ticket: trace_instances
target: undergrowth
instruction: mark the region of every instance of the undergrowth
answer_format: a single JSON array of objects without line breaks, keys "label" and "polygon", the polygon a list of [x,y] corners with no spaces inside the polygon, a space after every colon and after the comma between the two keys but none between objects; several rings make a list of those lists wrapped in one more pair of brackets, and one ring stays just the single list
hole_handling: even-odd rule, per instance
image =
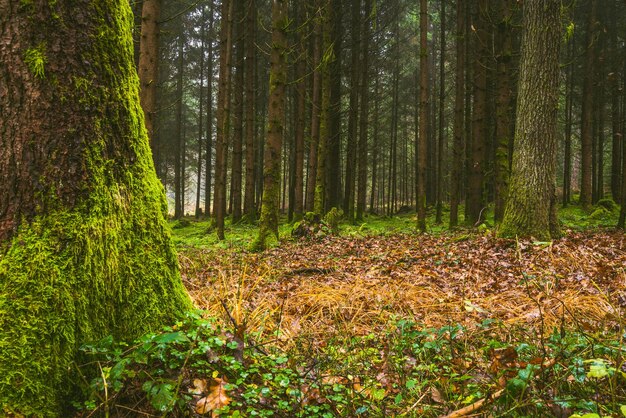
[{"label": "undergrowth", "polygon": [[347,335],[339,333],[323,342],[303,335],[288,351],[269,341],[256,341],[254,334],[237,337],[238,332],[196,313],[172,327],[143,337],[130,346],[109,337],[94,345],[81,348],[92,361],[80,367],[86,375],[98,375],[82,385],[88,400],[74,405],[86,416],[134,416],[139,413],[179,416],[209,416],[312,417],[399,416],[436,417],[484,400],[481,412],[489,411],[492,416],[514,417],[537,416],[576,417],[626,416],[626,377],[623,330],[591,334],[563,327],[553,330],[542,338],[523,328],[510,327],[501,322],[487,319],[471,328],[453,324],[438,328],[427,328],[409,319],[399,319],[368,335]]}]

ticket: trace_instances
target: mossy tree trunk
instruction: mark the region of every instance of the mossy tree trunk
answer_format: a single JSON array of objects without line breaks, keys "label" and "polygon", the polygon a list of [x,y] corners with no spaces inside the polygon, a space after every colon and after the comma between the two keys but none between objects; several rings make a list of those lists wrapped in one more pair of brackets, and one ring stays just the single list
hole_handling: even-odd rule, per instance
[{"label": "mossy tree trunk", "polygon": [[559,49],[561,40],[560,21],[560,0],[534,0],[525,2],[523,15],[524,23],[516,120],[515,143],[509,198],[505,211],[504,218],[498,232],[502,237],[531,236],[540,240],[547,240],[559,233],[555,220],[555,188],[557,140],[556,131],[559,91]]},{"label": "mossy tree trunk", "polygon": [[131,32],[133,17],[127,0],[28,1],[0,0],[0,189],[0,376],[0,415],[35,416],[69,416],[66,396],[73,390],[71,375],[80,345],[111,334],[117,339],[132,339],[182,314],[191,305],[180,280],[176,255],[171,244],[164,217],[167,207],[163,189],[155,174],[139,99],[139,83],[134,64]]},{"label": "mossy tree trunk", "polygon": [[317,155],[317,162],[315,188],[313,211],[318,214],[323,215],[326,211],[326,192],[327,184],[326,180],[330,126],[330,110],[331,106],[330,93],[331,86],[330,71],[330,65],[334,58],[334,50],[331,37],[331,26],[333,9],[330,1],[325,1],[321,11],[322,47],[324,53],[321,63],[321,98],[320,121],[319,139]]},{"label": "mossy tree trunk", "polygon": [[263,176],[264,182],[259,233],[254,246],[256,250],[265,249],[269,237],[273,235],[278,240],[278,223],[280,188],[281,154],[284,133],[285,91],[287,76],[286,60],[287,48],[286,33],[289,21],[287,12],[288,0],[274,0],[272,4],[272,45],[270,57],[270,69],[268,119],[268,127],[265,146]]}]

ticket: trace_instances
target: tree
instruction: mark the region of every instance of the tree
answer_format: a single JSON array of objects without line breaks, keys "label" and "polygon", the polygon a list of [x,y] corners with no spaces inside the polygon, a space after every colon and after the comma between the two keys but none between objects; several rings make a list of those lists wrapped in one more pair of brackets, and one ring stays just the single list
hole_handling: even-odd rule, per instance
[{"label": "tree", "polygon": [[453,131],[453,157],[451,181],[449,226],[452,228],[458,225],[458,209],[460,198],[464,149],[464,129],[463,125],[464,117],[463,111],[464,109],[465,51],[465,6],[463,2],[457,2],[456,9],[456,57],[455,80],[454,120]]},{"label": "tree", "polygon": [[167,206],[163,189],[156,176],[139,100],[139,83],[134,65],[131,32],[133,17],[127,1],[63,1],[38,3],[15,0],[0,0],[0,138],[0,270],[0,405],[8,416],[67,416],[65,396],[74,389],[70,375],[74,362],[82,362],[77,350],[83,344],[111,335],[117,339],[133,339],[172,320],[191,307],[179,277],[177,258],[170,241],[164,217]]},{"label": "tree", "polygon": [[524,31],[522,43],[518,100],[516,117],[515,144],[509,196],[503,220],[498,232],[500,236],[508,237],[523,236],[532,236],[537,239],[547,240],[557,235],[555,184],[557,139],[556,130],[559,93],[559,51],[561,39],[560,26],[560,0],[534,0],[525,2],[523,7]]},{"label": "tree", "polygon": [[154,122],[157,106],[156,97],[158,78],[159,46],[159,29],[158,22],[160,18],[161,0],[144,0],[141,12],[141,37],[139,43],[140,47],[138,67],[139,77],[141,86],[140,91],[140,99],[145,117],[145,123],[153,154],[156,148],[154,132]]},{"label": "tree", "polygon": [[215,174],[213,222],[217,232],[218,239],[224,240],[224,226],[226,207],[226,181],[228,141],[230,130],[230,110],[231,96],[230,91],[232,42],[233,34],[233,14],[234,0],[223,0],[221,9],[220,46],[219,79],[217,110]]},{"label": "tree", "polygon": [[593,89],[595,65],[595,49],[593,43],[593,35],[595,23],[596,8],[597,10],[596,0],[591,0],[588,17],[586,38],[585,68],[583,90],[582,94],[581,119],[581,182],[580,203],[586,209],[590,208],[592,201],[592,158],[593,126],[592,122],[593,112],[593,97],[594,93]]},{"label": "tree", "polygon": [[419,134],[417,152],[417,211],[418,215],[417,226],[420,231],[426,232],[426,178],[428,119],[428,89],[427,87],[429,75],[428,66],[428,46],[427,41],[428,19],[427,0],[420,0],[420,104],[419,127]]},{"label": "tree", "polygon": [[272,7],[272,39],[270,61],[270,85],[268,113],[268,124],[264,157],[263,179],[264,183],[259,231],[257,239],[254,245],[255,249],[260,250],[266,248],[266,239],[273,234],[278,240],[278,225],[280,186],[281,153],[284,131],[285,102],[286,98],[285,89],[287,78],[286,57],[287,51],[286,32],[288,27],[287,0],[273,0]]}]

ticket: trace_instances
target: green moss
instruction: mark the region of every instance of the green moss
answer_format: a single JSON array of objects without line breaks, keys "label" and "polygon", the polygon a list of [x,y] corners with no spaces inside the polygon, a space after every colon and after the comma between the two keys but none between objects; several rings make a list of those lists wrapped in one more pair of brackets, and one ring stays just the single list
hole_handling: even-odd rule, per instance
[{"label": "green moss", "polygon": [[[90,47],[92,55],[83,58],[101,64],[97,73],[85,78],[101,80],[99,85],[92,84],[90,100],[99,107],[90,125],[80,127],[84,149],[82,159],[86,175],[74,206],[66,207],[49,191],[42,198],[45,211],[24,222],[0,256],[0,406],[0,416],[15,414],[42,417],[68,416],[66,396],[73,390],[75,363],[83,361],[76,354],[80,345],[111,335],[120,340],[131,340],[174,319],[192,307],[180,280],[177,259],[165,220],[166,202],[163,188],[155,174],[138,97],[138,81],[132,63],[131,20],[130,10],[126,4],[122,12],[112,11],[108,2],[93,2],[91,7],[104,9],[90,12],[116,19],[110,29],[95,36]],[[73,88],[58,86],[70,104],[82,100],[84,83],[77,83]],[[32,52],[32,61],[44,61],[43,51],[39,58]]]},{"label": "green moss", "polygon": [[40,43],[37,47],[33,48],[29,48],[24,54],[24,62],[28,65],[29,69],[33,75],[39,78],[44,78],[45,74],[44,68],[47,61],[46,54],[46,48],[44,43]]}]

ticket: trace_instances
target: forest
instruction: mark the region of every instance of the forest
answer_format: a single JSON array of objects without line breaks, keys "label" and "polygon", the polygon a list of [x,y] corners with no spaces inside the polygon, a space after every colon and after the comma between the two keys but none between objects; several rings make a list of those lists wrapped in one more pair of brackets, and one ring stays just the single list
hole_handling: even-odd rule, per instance
[{"label": "forest", "polygon": [[473,417],[626,418],[626,5],[622,0],[0,0],[0,417]]}]

